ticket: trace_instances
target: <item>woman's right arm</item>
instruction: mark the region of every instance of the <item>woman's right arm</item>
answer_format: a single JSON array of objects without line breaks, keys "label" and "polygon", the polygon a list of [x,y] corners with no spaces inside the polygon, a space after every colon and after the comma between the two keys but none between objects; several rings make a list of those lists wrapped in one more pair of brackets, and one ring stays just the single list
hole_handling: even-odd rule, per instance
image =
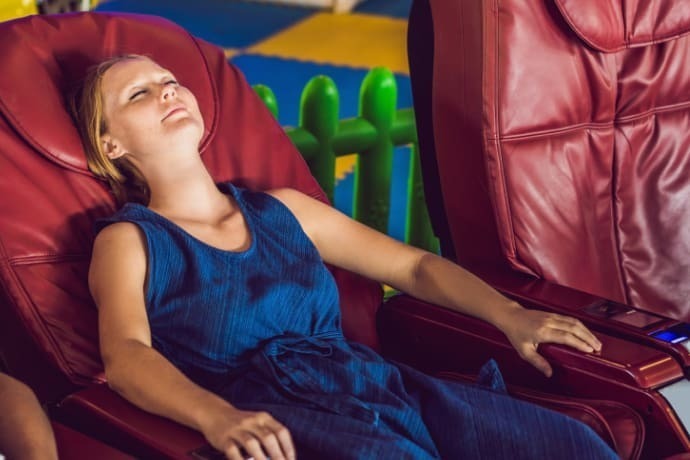
[{"label": "woman's right arm", "polygon": [[145,307],[144,293],[147,268],[146,248],[142,233],[135,224],[123,222],[113,224],[103,229],[96,237],[89,274],[89,286],[99,311],[99,327],[100,347],[108,382],[111,388],[142,409],[171,419],[202,432],[211,445],[233,459],[241,459],[240,445],[256,460],[264,459],[266,454],[273,460],[295,458],[294,448],[288,430],[267,413],[240,411],[223,399],[195,384],[151,346],[151,335]]}]

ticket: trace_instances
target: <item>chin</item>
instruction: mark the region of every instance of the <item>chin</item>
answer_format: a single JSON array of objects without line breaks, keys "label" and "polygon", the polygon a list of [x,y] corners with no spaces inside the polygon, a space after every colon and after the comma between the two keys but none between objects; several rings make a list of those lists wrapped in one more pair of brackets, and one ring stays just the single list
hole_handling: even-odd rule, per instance
[{"label": "chin", "polygon": [[176,148],[182,145],[187,145],[191,148],[197,148],[200,146],[204,131],[203,125],[199,125],[198,123],[181,123],[174,126],[173,132],[166,135],[169,140],[169,144],[173,147]]}]

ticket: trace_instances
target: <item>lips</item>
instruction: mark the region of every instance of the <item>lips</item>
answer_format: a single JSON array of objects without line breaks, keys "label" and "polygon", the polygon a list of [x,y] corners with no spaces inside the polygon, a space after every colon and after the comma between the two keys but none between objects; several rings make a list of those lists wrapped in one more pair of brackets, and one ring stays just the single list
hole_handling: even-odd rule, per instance
[{"label": "lips", "polygon": [[164,121],[171,116],[181,111],[187,111],[186,107],[182,105],[178,105],[171,108],[166,114],[161,121],[162,122]]}]

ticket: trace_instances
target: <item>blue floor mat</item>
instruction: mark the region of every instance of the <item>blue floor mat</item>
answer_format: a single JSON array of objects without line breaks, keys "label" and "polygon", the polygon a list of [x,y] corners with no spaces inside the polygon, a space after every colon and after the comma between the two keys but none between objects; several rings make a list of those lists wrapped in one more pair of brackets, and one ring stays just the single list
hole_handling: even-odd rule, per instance
[{"label": "blue floor mat", "polygon": [[192,2],[185,0],[112,0],[101,2],[96,11],[126,12],[157,15],[169,19],[183,27],[196,36],[225,48],[242,48],[252,45],[309,16],[318,10],[311,8],[299,8],[261,3],[244,2],[236,0],[199,0]]},{"label": "blue floor mat", "polygon": [[412,0],[367,0],[356,6],[355,11],[359,13],[374,14],[404,19],[408,18],[412,2]]}]

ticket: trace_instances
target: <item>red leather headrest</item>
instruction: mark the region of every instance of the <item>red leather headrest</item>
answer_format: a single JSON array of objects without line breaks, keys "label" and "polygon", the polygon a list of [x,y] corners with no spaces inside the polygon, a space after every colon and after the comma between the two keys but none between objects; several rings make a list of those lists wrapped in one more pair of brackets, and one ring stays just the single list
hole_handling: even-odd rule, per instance
[{"label": "red leather headrest", "polygon": [[659,0],[655,1],[639,0],[555,0],[557,7],[574,32],[587,44],[600,51],[609,52],[666,41],[690,32],[690,5],[686,2],[680,2],[676,0]]},{"label": "red leather headrest", "polygon": [[[69,169],[87,172],[87,167],[79,137],[67,110],[53,110],[58,107],[68,107],[64,96],[78,86],[81,77],[93,62],[100,62],[103,57],[131,53],[154,55],[157,62],[171,70],[197,97],[206,127],[202,148],[206,145],[217,115],[216,96],[207,64],[192,37],[177,25],[159,18],[147,17],[146,22],[133,22],[137,15],[117,14],[86,15],[79,23],[79,28],[65,30],[63,18],[46,16],[30,18],[34,27],[28,28],[25,21],[14,21],[17,27],[7,23],[3,29],[3,39],[0,43],[0,54],[3,58],[3,70],[0,74],[0,110],[14,128],[43,155]],[[149,40],[150,26],[156,26],[156,40]],[[79,45],[85,43],[100,43],[105,41],[104,48]],[[185,56],[184,65],[180,65],[180,56]],[[28,42],[31,46],[17,46]]]}]

